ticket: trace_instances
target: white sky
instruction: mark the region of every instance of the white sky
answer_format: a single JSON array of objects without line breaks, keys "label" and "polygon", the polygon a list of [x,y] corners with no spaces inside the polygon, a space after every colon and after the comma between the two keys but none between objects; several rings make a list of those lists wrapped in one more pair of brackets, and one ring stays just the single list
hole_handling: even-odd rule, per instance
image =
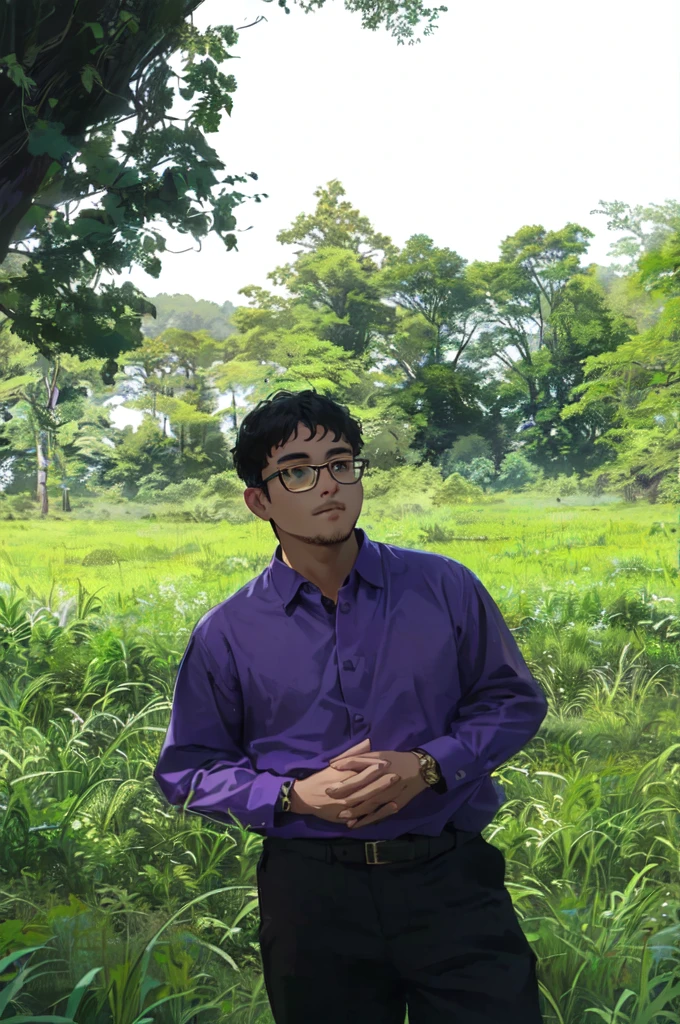
[{"label": "white sky", "polygon": [[[214,234],[204,241],[201,253],[166,254],[158,280],[136,268],[129,276],[147,294],[187,292],[197,298],[246,304],[238,289],[250,283],[272,288],[266,273],[287,261],[295,247],[281,246],[274,237],[299,214],[315,209],[314,189],[336,177],[345,185],[347,199],[400,247],[414,233],[427,233],[437,245],[451,247],[467,259],[497,259],[499,242],[526,223],[556,229],[573,220],[596,232],[588,258],[605,263],[611,235],[602,216],[589,216],[600,199],[645,204],[680,198],[680,3],[668,0],[577,0],[548,4],[543,0],[450,1],[433,35],[412,46],[400,46],[383,27],[374,33],[361,28],[361,15],[347,12],[338,0],[308,15],[292,4],[289,16],[275,2],[206,0],[194,16],[199,28],[231,21],[238,28],[263,15],[268,19],[243,31],[225,70],[238,79],[232,118],[225,116],[219,133],[207,137],[227,166],[224,175],[256,171],[260,180],[236,187],[248,194],[269,193],[259,205],[250,199],[235,210],[240,230],[238,251],[228,252]],[[193,244],[191,237],[168,231],[168,244],[177,251]]]}]

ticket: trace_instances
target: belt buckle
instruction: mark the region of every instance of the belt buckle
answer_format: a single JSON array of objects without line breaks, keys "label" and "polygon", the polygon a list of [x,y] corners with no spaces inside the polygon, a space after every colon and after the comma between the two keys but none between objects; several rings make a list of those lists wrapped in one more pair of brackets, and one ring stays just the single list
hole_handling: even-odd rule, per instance
[{"label": "belt buckle", "polygon": [[[391,861],[379,859],[377,848],[377,846],[386,841],[365,841],[365,846],[366,864],[382,864],[391,863]],[[370,859],[369,854],[372,853],[375,859]]]}]

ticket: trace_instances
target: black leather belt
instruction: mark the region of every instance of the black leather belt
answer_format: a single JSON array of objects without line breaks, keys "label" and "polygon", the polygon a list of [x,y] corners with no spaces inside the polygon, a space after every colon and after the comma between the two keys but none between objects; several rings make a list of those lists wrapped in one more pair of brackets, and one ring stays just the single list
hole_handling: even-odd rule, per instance
[{"label": "black leather belt", "polygon": [[262,850],[287,850],[326,861],[334,860],[375,865],[407,861],[419,858],[427,859],[464,844],[480,834],[479,832],[466,832],[448,824],[440,836],[436,837],[408,834],[393,840],[363,841],[356,839],[333,838],[321,839],[265,837]]}]

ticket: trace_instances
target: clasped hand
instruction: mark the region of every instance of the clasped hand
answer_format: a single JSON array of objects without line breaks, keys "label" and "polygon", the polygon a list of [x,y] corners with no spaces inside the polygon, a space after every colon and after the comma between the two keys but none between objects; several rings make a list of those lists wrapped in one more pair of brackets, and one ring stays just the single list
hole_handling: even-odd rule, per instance
[{"label": "clasped hand", "polygon": [[[420,762],[417,755],[409,751],[370,751],[370,756],[351,755],[330,761],[331,766],[340,771],[354,770],[363,771],[376,757],[387,761],[391,764],[388,779],[395,775],[397,780],[383,789],[377,789],[375,783],[357,782],[355,777],[325,789],[327,794],[345,805],[346,811],[341,812],[338,821],[345,821],[349,828],[357,828],[381,820],[405,806],[418,794],[429,787],[420,774]],[[385,799],[385,804],[373,811],[377,793]]]}]

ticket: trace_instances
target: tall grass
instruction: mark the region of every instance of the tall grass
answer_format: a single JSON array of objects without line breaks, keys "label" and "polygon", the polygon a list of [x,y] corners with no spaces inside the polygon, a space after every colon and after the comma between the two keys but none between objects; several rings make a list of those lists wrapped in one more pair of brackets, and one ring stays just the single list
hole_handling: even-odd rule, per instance
[{"label": "tall grass", "polygon": [[[223,826],[168,806],[151,777],[168,720],[176,670],[192,627],[205,611],[247,582],[270,561],[276,542],[268,524],[61,520],[1,523],[0,555],[0,947],[0,1022],[50,1020],[90,1024],[271,1023],[260,967],[255,869],[262,839],[237,825]],[[520,495],[505,501],[384,517],[379,503],[366,501],[360,523],[374,540],[443,552],[473,568],[496,599],[531,669],[549,697],[550,711],[535,739],[496,773],[509,797],[484,835],[504,851],[507,867],[506,884],[537,956],[545,1024],[581,1024],[588,1019],[637,1024],[680,1019],[678,948],[680,941],[680,677],[676,509],[578,500],[555,504]]]}]

